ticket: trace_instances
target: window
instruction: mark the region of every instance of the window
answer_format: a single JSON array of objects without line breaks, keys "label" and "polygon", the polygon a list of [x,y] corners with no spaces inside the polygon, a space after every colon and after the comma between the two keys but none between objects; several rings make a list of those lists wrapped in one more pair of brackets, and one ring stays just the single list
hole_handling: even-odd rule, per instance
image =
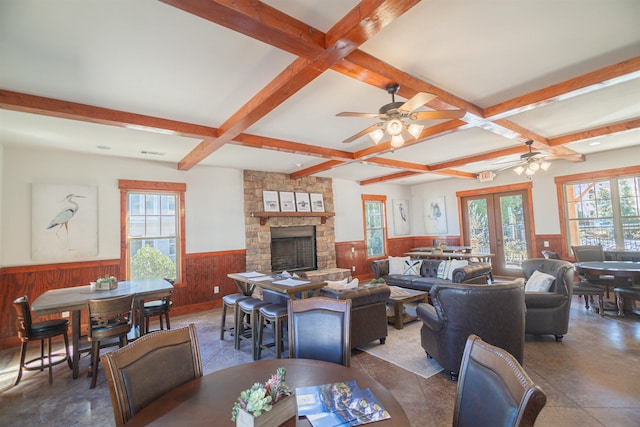
[{"label": "window", "polygon": [[124,226],[121,233],[122,244],[121,271],[126,271],[127,279],[160,278],[175,278],[176,283],[180,283],[183,275],[184,241],[184,195],[186,188],[185,184],[120,180],[119,185],[121,192],[121,221]]},{"label": "window", "polygon": [[378,257],[382,257],[386,255],[386,221],[385,212],[386,196],[362,195],[364,216],[365,236],[365,242],[368,258]]},{"label": "window", "polygon": [[633,167],[620,170],[603,171],[593,174],[583,174],[566,177],[557,177],[556,182],[562,191],[563,209],[563,223],[567,238],[567,248],[573,245],[602,245],[605,249],[612,248],[631,250],[640,250],[640,167]]}]

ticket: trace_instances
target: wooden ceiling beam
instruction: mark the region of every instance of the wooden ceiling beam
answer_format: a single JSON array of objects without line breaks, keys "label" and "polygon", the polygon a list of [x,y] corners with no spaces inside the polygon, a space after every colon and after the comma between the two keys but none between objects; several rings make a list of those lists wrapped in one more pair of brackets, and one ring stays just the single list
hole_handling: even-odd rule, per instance
[{"label": "wooden ceiling beam", "polygon": [[209,21],[263,42],[300,57],[312,58],[322,53],[325,48],[325,34],[318,30],[264,3],[251,0],[160,0],[162,2]]},{"label": "wooden ceiling beam", "polygon": [[343,164],[343,161],[335,160],[329,160],[331,161],[324,162],[315,166],[310,167],[290,174],[290,179],[296,179],[314,174],[320,172],[328,170]]},{"label": "wooden ceiling beam", "polygon": [[178,163],[178,170],[188,170],[210,155],[288,99],[299,90],[356,49],[369,38],[373,36],[396,17],[405,12],[416,4],[416,0],[363,0],[340,20],[330,31],[329,39],[331,43],[326,42],[325,50],[312,59],[298,58],[293,63],[220,126],[218,139],[214,141],[203,141]]},{"label": "wooden ceiling beam", "polygon": [[549,142],[551,146],[561,146],[568,143],[620,133],[635,129],[640,128],[640,118],[634,118],[634,119],[594,128],[557,137],[551,138]]},{"label": "wooden ceiling beam", "polygon": [[231,144],[254,148],[265,149],[309,156],[320,157],[335,160],[353,160],[354,157],[352,152],[338,150],[312,145],[295,142],[260,136],[245,134],[240,134],[230,142]]},{"label": "wooden ceiling beam", "polygon": [[180,136],[210,140],[214,140],[218,135],[218,129],[199,125],[115,110],[37,96],[4,90],[0,90],[0,108],[15,111],[42,115],[105,125],[143,130],[159,133],[169,133]]},{"label": "wooden ceiling beam", "polygon": [[407,171],[418,172],[422,173],[424,172],[428,172],[429,170],[428,166],[420,164],[397,160],[379,157],[374,157],[366,160],[367,163],[371,163],[380,166],[396,168],[403,169]]},{"label": "wooden ceiling beam", "polygon": [[405,172],[400,172],[393,174],[388,175],[381,177],[373,178],[365,180],[359,181],[359,185],[367,185],[384,182],[397,179],[403,178],[420,174],[420,172],[404,171]]}]

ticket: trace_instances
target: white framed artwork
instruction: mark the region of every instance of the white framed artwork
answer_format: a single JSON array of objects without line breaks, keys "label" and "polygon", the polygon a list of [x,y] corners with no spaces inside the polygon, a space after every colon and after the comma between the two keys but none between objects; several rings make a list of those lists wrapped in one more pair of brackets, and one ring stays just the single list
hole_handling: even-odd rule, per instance
[{"label": "white framed artwork", "polygon": [[393,213],[394,231],[396,236],[402,235],[406,235],[410,234],[409,209],[409,204],[407,200],[393,200],[392,203],[393,209]]},{"label": "white framed artwork", "polygon": [[425,230],[426,234],[447,234],[447,224],[445,206],[445,200],[444,195],[440,197],[435,197],[425,201],[424,205],[425,225]]},{"label": "white framed artwork", "polygon": [[323,199],[323,195],[320,193],[310,193],[310,197],[311,209],[312,212],[325,212],[324,202]]},{"label": "white framed artwork", "polygon": [[297,211],[300,212],[311,212],[311,206],[309,197],[309,193],[302,193],[296,192],[295,195]]},{"label": "white framed artwork", "polygon": [[265,212],[278,212],[280,209],[279,205],[278,192],[276,191],[263,191],[263,203]]},{"label": "white framed artwork", "polygon": [[279,193],[280,197],[280,207],[282,212],[295,212],[296,208],[294,196],[294,192],[286,192],[282,191]]},{"label": "white framed artwork", "polygon": [[98,255],[98,221],[97,198],[97,185],[75,185],[41,184],[32,184],[32,219],[31,234],[32,260],[49,260],[94,257]]}]

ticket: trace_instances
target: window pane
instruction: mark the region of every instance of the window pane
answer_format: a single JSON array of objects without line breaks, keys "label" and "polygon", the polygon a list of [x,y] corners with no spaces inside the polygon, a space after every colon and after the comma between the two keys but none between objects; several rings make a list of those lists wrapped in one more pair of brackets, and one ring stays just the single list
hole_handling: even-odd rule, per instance
[{"label": "window pane", "polygon": [[[144,242],[140,241],[132,241],[131,246],[131,279],[160,278],[171,278],[176,277],[175,239],[145,239]],[[173,255],[171,251],[172,246],[174,248]]]},{"label": "window pane", "polygon": [[170,215],[174,216],[175,214],[175,196],[171,195],[162,195],[161,198],[161,214],[164,215]]},{"label": "window pane", "polygon": [[146,214],[149,215],[159,215],[160,213],[160,201],[161,197],[162,196],[158,195],[147,194],[146,197]]},{"label": "window pane", "polygon": [[385,226],[383,214],[384,204],[379,201],[365,201],[364,205],[365,215],[366,241],[368,257],[385,256],[384,231]]},{"label": "window pane", "polygon": [[160,234],[160,216],[155,215],[151,215],[146,217],[146,231],[145,235],[148,236],[159,236]]},{"label": "window pane", "polygon": [[129,211],[130,215],[144,215],[144,194],[129,194]]},{"label": "window pane", "polygon": [[129,218],[129,237],[141,237],[145,235],[145,217],[138,215],[131,215]]},{"label": "window pane", "polygon": [[161,230],[160,235],[165,237],[174,236],[176,235],[176,220],[175,216],[161,216]]},{"label": "window pane", "polygon": [[382,230],[377,229],[367,230],[367,253],[369,257],[376,256],[380,256],[384,255],[383,234]]}]

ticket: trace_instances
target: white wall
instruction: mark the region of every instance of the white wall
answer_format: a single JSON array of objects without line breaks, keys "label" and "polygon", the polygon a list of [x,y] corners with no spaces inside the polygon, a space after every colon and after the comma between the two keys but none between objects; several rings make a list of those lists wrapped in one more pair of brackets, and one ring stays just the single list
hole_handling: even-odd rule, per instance
[{"label": "white wall", "polygon": [[[1,240],[0,251],[0,265],[9,266],[37,264],[31,260],[31,183],[98,185],[98,233],[99,249],[98,256],[90,259],[112,259],[120,257],[120,193],[118,187],[118,179],[178,182],[186,183],[187,189],[185,196],[186,214],[186,253],[192,253],[238,249],[244,249],[245,244],[242,171],[233,169],[198,166],[189,171],[179,171],[175,164],[135,160],[59,151],[52,151],[4,147],[1,188],[0,231]],[[74,259],[81,262],[87,259]]]},{"label": "white wall", "polygon": [[[556,187],[553,176],[560,176],[632,166],[640,164],[640,148],[633,147],[627,149],[615,150],[598,154],[588,155],[585,162],[574,163],[560,160],[553,162],[549,171],[536,173],[532,180],[533,185],[532,192],[535,230],[536,234],[560,234],[560,225]],[[414,186],[411,189],[411,198],[414,209],[414,218],[420,218],[414,224],[413,232],[417,235],[425,235],[423,218],[424,212],[424,201],[437,196],[445,196],[446,211],[448,228],[447,235],[461,235],[458,211],[456,192],[482,188],[499,186],[525,182],[527,178],[523,176],[519,176],[508,169],[498,173],[494,181],[481,183],[476,180],[448,179]]]}]

